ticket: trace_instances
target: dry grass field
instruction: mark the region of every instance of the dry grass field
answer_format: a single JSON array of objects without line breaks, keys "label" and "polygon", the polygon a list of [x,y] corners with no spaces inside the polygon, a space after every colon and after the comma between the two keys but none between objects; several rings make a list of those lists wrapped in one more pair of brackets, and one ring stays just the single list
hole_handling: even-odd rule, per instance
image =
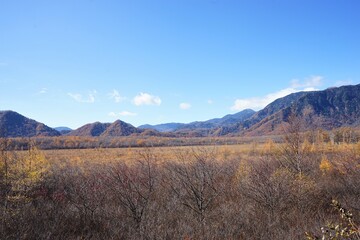
[{"label": "dry grass field", "polygon": [[130,162],[136,160],[139,154],[140,153],[146,150],[150,150],[156,157],[158,159],[162,161],[172,161],[176,160],[176,153],[181,152],[196,151],[200,149],[206,149],[215,152],[225,158],[251,154],[255,151],[260,151],[264,144],[240,144],[242,145],[204,146],[190,146],[170,147],[130,148],[106,148],[84,149],[46,150],[42,151],[49,160],[50,161],[75,161],[73,162],[84,161],[90,163],[102,163],[118,161]]},{"label": "dry grass field", "polygon": [[[309,142],[296,132],[285,135],[283,143],[275,143],[271,140],[229,145],[214,145],[163,147],[140,147],[40,150],[35,147],[22,151],[1,151],[0,208],[2,214],[0,232],[4,239],[319,239],[330,239],[334,236],[342,236],[335,239],[359,239],[360,200],[360,143]],[[1,146],[7,146],[5,139]]]},{"label": "dry grass field", "polygon": [[[235,159],[239,157],[246,159],[250,156],[261,156],[271,154],[279,154],[284,147],[285,144],[275,143],[270,140],[265,143],[256,143],[258,142],[229,145],[192,146],[166,147],[138,147],[134,148],[130,147],[124,148],[105,148],[83,149],[68,149],[42,150],[42,152],[50,162],[58,162],[67,161],[77,163],[101,163],[122,161],[130,163],[129,162],[137,160],[140,153],[146,150],[150,150],[160,162],[172,161],[176,160],[176,153],[183,152],[194,152],[205,149],[212,152],[217,155],[216,159],[228,160],[229,159]],[[322,154],[330,154],[346,152],[350,152],[358,156],[360,155],[360,143],[350,144],[345,143],[339,144],[324,143],[318,144],[313,144],[307,143],[302,146],[306,151],[319,153]]]}]

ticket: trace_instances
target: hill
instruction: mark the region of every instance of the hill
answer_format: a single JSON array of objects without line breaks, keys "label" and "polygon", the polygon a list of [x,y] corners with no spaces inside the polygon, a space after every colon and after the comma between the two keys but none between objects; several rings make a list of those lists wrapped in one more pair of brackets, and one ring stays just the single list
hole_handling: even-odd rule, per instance
[{"label": "hill", "polygon": [[135,133],[139,133],[142,131],[129,124],[119,120],[118,120],[113,123],[103,123],[97,122],[89,124],[87,124],[75,130],[74,130],[67,134],[67,135],[72,136],[88,136],[93,137],[100,136],[107,137],[124,136],[128,136]]},{"label": "hill", "polygon": [[89,136],[94,137],[99,136],[112,124],[108,123],[104,123],[96,122],[94,123],[90,123],[83,126],[79,128],[74,130],[67,134],[65,135],[74,136]]},{"label": "hill", "polygon": [[46,136],[58,136],[61,134],[57,131],[49,127],[44,124],[28,118],[16,112],[12,111],[0,111],[0,137],[23,137]]},{"label": "hill", "polygon": [[119,120],[117,120],[109,126],[106,129],[101,135],[102,136],[112,136],[110,137],[119,136],[128,136],[135,133],[140,133],[141,131],[130,124],[124,122]]}]

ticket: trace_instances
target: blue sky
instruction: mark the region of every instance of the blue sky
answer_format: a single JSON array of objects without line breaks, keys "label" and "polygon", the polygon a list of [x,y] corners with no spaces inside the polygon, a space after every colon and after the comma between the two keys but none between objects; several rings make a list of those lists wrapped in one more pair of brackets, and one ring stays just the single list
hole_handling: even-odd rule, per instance
[{"label": "blue sky", "polygon": [[148,0],[72,0],[36,1],[0,0],[0,109],[15,111],[53,127],[62,126],[76,128],[90,122],[112,122],[119,118],[136,126],[147,123],[154,124],[169,122],[188,122],[219,117],[248,108],[258,110],[277,98],[300,90],[319,90],[334,86],[360,83],[360,1],[356,0]]}]

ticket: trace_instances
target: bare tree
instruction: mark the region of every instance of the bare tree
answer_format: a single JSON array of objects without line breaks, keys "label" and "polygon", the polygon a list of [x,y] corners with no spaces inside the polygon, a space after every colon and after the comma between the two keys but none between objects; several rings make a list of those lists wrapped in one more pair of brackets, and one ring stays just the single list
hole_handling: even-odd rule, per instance
[{"label": "bare tree", "polygon": [[142,223],[152,196],[155,190],[157,177],[155,159],[150,149],[147,149],[138,153],[140,159],[132,165],[123,162],[115,163],[108,169],[106,177],[106,186],[113,196],[115,202],[121,206],[122,208],[133,221],[135,229],[141,238],[143,235],[143,228]]},{"label": "bare tree", "polygon": [[303,167],[304,153],[302,149],[303,137],[302,133],[303,127],[303,122],[301,118],[297,116],[292,112],[288,118],[288,125],[284,132],[284,145],[282,149],[282,154],[280,160],[281,165],[286,168],[299,174],[302,175],[304,170]]},{"label": "bare tree", "polygon": [[214,207],[214,203],[217,197],[221,194],[224,189],[223,181],[222,177],[223,169],[217,161],[215,157],[216,155],[214,149],[210,150],[205,148],[200,148],[186,153],[182,152],[177,154],[177,162],[168,164],[166,168],[168,172],[166,182],[170,187],[173,192],[180,200],[183,206],[190,210],[196,217],[197,221],[200,225],[201,233],[198,237],[206,237],[205,230],[207,215],[211,208]]}]

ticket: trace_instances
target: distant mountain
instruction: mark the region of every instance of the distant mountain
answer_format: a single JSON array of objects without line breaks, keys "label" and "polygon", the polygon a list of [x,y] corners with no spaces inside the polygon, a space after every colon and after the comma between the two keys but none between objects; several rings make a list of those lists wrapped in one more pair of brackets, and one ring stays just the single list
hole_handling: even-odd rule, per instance
[{"label": "distant mountain", "polygon": [[101,136],[107,137],[124,136],[128,136],[135,133],[139,133],[142,131],[129,124],[119,120],[118,120],[113,123],[103,123],[97,122],[89,124],[87,124],[75,130],[74,130],[67,134],[67,135],[72,136],[88,136],[92,137]]},{"label": "distant mountain", "polygon": [[61,134],[57,131],[49,127],[44,124],[28,118],[16,112],[12,111],[0,111],[0,137],[23,137],[46,136],[58,136]]},{"label": "distant mountain", "polygon": [[223,117],[224,118],[209,120],[211,121],[221,125],[227,125],[239,122],[242,122],[248,119],[254,115],[257,112],[251,109],[246,109],[234,114],[229,114]]},{"label": "distant mountain", "polygon": [[236,123],[242,122],[254,115],[256,112],[250,109],[247,109],[242,111],[235,114],[231,114],[227,115],[222,118],[216,118],[205,121],[198,121],[185,124],[183,123],[168,123],[156,125],[143,125],[138,128],[145,129],[152,129],[156,130],[160,132],[176,132],[185,134],[191,132],[194,136],[203,135],[208,135],[211,129],[220,127],[229,126]]},{"label": "distant mountain", "polygon": [[253,116],[256,112],[250,109],[246,109],[242,111],[234,114],[229,114],[221,118],[209,119],[211,120],[193,122],[181,127],[180,129],[212,129],[218,127],[230,126],[230,125],[238,123],[243,122]]},{"label": "distant mountain", "polygon": [[55,127],[54,129],[61,133],[63,135],[64,135],[71,132],[73,130],[71,128],[65,127],[61,126],[63,127]]},{"label": "distant mountain", "polygon": [[72,131],[72,129],[68,127],[64,127],[62,126],[60,127],[55,127],[54,129],[60,132],[61,131]]},{"label": "distant mountain", "polygon": [[330,88],[322,91],[302,92],[286,96],[275,101],[264,108],[244,123],[238,131],[242,131],[246,134],[251,135],[276,134],[281,133],[283,126],[288,120],[288,116],[292,113],[303,119],[304,130],[316,128],[331,129],[346,126],[352,126],[356,127],[360,126],[360,83],[359,85]]},{"label": "distant mountain", "polygon": [[151,129],[156,130],[160,132],[171,132],[175,131],[185,125],[187,124],[181,123],[165,123],[163,124],[154,125],[150,125],[148,124],[139,126],[138,128],[143,129]]}]

